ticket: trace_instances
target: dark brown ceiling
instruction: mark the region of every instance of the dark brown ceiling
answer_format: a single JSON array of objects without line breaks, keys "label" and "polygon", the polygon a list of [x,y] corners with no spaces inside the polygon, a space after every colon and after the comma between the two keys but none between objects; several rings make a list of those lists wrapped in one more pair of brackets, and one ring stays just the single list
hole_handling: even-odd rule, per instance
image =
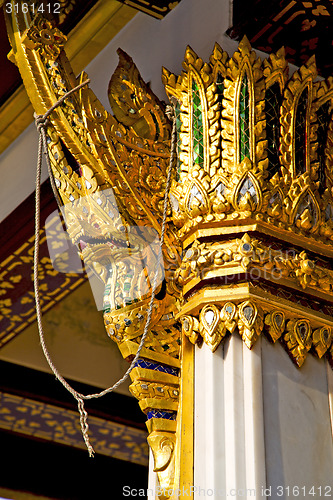
[{"label": "dark brown ceiling", "polygon": [[333,0],[234,0],[234,11],[233,25],[228,32],[229,36],[238,41],[246,34],[253,47],[268,53],[276,51],[281,47],[285,47],[288,61],[298,66],[302,65],[314,54],[316,59],[319,72],[322,76],[327,77],[333,74]]},{"label": "dark brown ceiling", "polygon": [[15,65],[8,61],[7,56],[10,50],[10,45],[7,36],[4,17],[3,9],[0,9],[0,77],[0,106],[5,102],[7,98],[11,95],[20,84],[21,80],[19,72]]},{"label": "dark brown ceiling", "polygon": [[179,4],[181,0],[172,0],[174,1],[166,0],[119,0],[120,2],[135,8],[152,16],[160,19],[164,17],[174,8]]}]

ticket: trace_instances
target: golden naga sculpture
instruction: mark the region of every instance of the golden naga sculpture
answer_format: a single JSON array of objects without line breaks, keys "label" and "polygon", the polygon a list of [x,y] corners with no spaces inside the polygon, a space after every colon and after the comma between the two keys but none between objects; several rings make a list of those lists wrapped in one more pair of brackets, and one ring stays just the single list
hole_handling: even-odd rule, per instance
[{"label": "golden naga sculpture", "polygon": [[[333,357],[332,335],[333,319],[333,206],[332,191],[333,177],[332,120],[333,80],[316,81],[316,67],[313,58],[288,79],[289,68],[282,49],[262,62],[244,38],[231,59],[217,44],[208,63],[204,63],[190,48],[186,50],[183,73],[178,77],[163,69],[163,81],[175,113],[177,128],[177,164],[174,169],[163,256],[165,277],[155,301],[150,331],[139,360],[131,375],[131,391],[139,400],[141,409],[147,414],[148,440],[155,456],[155,467],[162,488],[177,487],[175,476],[176,434],[181,415],[177,413],[182,380],[181,365],[181,348],[187,340],[200,345],[203,341],[214,351],[226,336],[239,333],[249,349],[263,332],[271,342],[281,341],[295,363],[301,367],[310,349],[314,355]],[[143,81],[129,56],[119,50],[119,64],[109,84],[109,99],[114,115],[105,110],[90,88],[84,87],[51,114],[47,131],[52,168],[71,240],[79,247],[82,258],[105,283],[104,316],[106,330],[126,359],[133,359],[143,332],[151,288],[148,269],[155,260],[151,247],[145,248],[137,228],[145,228],[151,241],[160,233],[167,168],[170,154],[170,124],[163,105]],[[64,94],[88,77],[84,73],[75,78],[64,52],[65,37],[46,19],[17,13],[7,20],[12,49],[10,57],[19,67],[29,96],[37,114],[43,114]]]}]

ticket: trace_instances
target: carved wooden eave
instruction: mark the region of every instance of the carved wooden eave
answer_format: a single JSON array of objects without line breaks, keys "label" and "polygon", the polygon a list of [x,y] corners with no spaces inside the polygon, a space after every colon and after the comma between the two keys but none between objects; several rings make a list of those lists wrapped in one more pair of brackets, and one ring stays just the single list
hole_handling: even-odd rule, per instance
[{"label": "carved wooden eave", "polygon": [[[137,11],[127,5],[122,5],[116,0],[98,0],[80,21],[78,24],[67,22],[69,40],[67,46],[67,54],[75,71],[80,72],[111,40],[135,15]],[[0,98],[0,154],[32,123],[33,110],[19,73],[7,58],[10,48],[6,32],[4,17],[4,0],[0,4],[0,49],[1,65],[4,69],[5,76],[3,83],[8,80],[8,75],[11,75],[10,87],[5,87],[6,97],[2,92]],[[74,14],[74,21],[78,19],[78,11],[86,12],[81,10],[82,3],[70,1],[70,7],[76,6],[74,13],[69,11],[69,22]],[[86,6],[91,5],[87,1]],[[40,4],[35,1],[35,5]],[[65,23],[67,19],[62,19]]]},{"label": "carved wooden eave", "polygon": [[[0,361],[1,372],[6,374],[0,386],[0,403],[1,407],[0,422],[0,430],[18,433],[26,437],[45,440],[79,449],[85,449],[80,430],[77,425],[77,417],[75,404],[68,404],[68,400],[59,398],[58,385],[51,375],[22,367],[14,368],[12,364]],[[144,427],[140,414],[135,407],[135,401],[124,395],[114,394],[107,409],[102,404],[91,410],[91,430],[96,451],[102,455],[146,466],[148,461],[147,432]],[[83,390],[92,389],[82,385]],[[132,442],[134,446],[128,447],[128,442]]]},{"label": "carved wooden eave", "polygon": [[124,0],[119,0],[123,3],[130,6],[135,8],[156,18],[161,19],[164,17],[173,9],[179,4],[181,0],[172,1],[168,0]]},{"label": "carved wooden eave", "polygon": [[[164,17],[179,4],[179,1],[150,2],[138,0],[123,0],[121,5],[118,0],[92,0],[85,2],[83,9],[82,1],[61,1],[60,15],[54,15],[55,22],[66,35],[70,34],[68,43],[66,47],[67,54],[74,70],[79,72],[91,61],[91,53],[95,57],[126,24],[134,17],[138,10],[159,19]],[[0,59],[7,84],[0,93],[0,155],[32,121],[32,108],[21,79],[19,73],[11,63],[5,60],[10,49],[7,39],[4,18],[4,0],[0,0]],[[38,9],[40,1],[33,2]]]},{"label": "carved wooden eave", "polygon": [[333,52],[331,44],[331,34],[333,26],[333,9],[331,0],[311,1],[300,1],[280,0],[268,2],[264,0],[253,0],[249,1],[237,0],[233,2],[233,26],[228,30],[228,34],[232,39],[240,41],[245,34],[254,48],[269,53],[277,51],[281,46],[285,46],[286,58],[289,62],[298,66],[304,65],[312,55],[316,56],[318,72],[321,76],[326,77],[332,75],[333,67]]}]

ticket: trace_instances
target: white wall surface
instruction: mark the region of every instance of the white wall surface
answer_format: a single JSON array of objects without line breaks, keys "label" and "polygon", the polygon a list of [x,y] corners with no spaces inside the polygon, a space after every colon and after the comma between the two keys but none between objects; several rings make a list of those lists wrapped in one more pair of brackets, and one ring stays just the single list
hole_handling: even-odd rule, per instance
[{"label": "white wall surface", "polygon": [[266,499],[275,500],[293,498],[309,499],[315,496],[333,496],[333,441],[329,399],[333,397],[333,374],[324,359],[320,360],[309,354],[303,366],[299,369],[294,366],[288,355],[279,343],[272,345],[265,339],[259,338],[251,352],[238,335],[234,334],[212,354],[205,344],[195,350],[195,446],[194,484],[196,488],[194,500],[207,496],[213,491],[216,498],[223,497]]},{"label": "white wall surface", "polygon": [[333,440],[330,413],[328,381],[329,373],[324,359],[320,360],[309,354],[303,366],[299,370],[295,367],[284,350],[279,344],[273,345],[264,340],[262,344],[263,381],[267,486],[272,488],[272,500],[280,498],[287,498],[287,489],[284,487],[284,496],[278,494],[283,492],[280,486],[290,487],[290,497],[293,498],[292,489],[299,487],[300,497],[311,498],[311,492],[312,486],[318,495],[322,486],[322,496],[333,495]]}]

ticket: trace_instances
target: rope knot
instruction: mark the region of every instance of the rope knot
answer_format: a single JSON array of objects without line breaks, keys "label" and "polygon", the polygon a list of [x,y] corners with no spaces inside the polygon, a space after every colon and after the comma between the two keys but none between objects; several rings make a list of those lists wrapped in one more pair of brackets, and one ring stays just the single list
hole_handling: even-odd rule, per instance
[{"label": "rope knot", "polygon": [[165,112],[168,117],[171,120],[169,121],[173,121],[175,117],[174,113],[174,109],[173,106],[169,105],[167,105],[165,109]]},{"label": "rope knot", "polygon": [[43,115],[38,115],[35,113],[34,115],[36,127],[38,132],[40,133],[41,131],[41,129],[46,129],[49,124],[49,120],[48,120],[47,116]]}]

